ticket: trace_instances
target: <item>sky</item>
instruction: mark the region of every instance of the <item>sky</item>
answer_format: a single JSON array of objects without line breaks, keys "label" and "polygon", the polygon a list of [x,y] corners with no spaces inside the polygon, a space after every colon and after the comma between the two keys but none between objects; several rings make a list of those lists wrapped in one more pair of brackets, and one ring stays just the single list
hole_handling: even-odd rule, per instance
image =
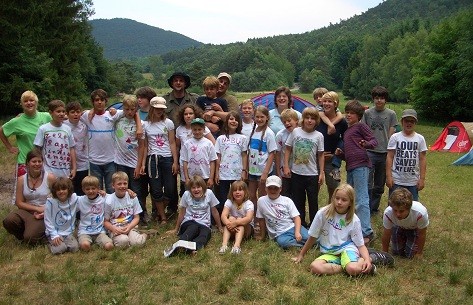
[{"label": "sky", "polygon": [[95,14],[90,19],[128,18],[146,24],[182,34],[203,43],[224,44],[235,42],[245,42],[250,38],[255,38],[289,34],[296,34],[303,33],[345,20],[355,15],[358,15],[379,4],[384,0],[295,0],[291,1],[273,0],[262,1],[254,0],[217,1],[209,0],[93,0]]}]

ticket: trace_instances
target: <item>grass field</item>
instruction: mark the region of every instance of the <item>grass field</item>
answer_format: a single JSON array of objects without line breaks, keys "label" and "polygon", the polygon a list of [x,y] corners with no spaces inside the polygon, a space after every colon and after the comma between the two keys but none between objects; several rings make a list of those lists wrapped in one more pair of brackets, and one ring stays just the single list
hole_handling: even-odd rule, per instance
[{"label": "grass field", "polygon": [[[91,252],[52,256],[46,246],[28,247],[19,243],[1,227],[0,232],[0,304],[244,304],[473,304],[473,274],[472,251],[473,237],[470,226],[473,220],[472,188],[473,167],[456,167],[449,165],[461,155],[448,153],[428,152],[426,187],[420,194],[420,201],[428,208],[430,219],[424,256],[422,260],[397,259],[394,268],[379,268],[375,277],[353,278],[342,275],[323,277],[312,276],[307,269],[309,264],[320,252],[311,249],[301,264],[295,265],[291,260],[298,250],[283,251],[270,241],[258,242],[251,240],[242,244],[241,256],[221,255],[217,253],[221,240],[221,234],[214,234],[208,246],[194,257],[180,255],[169,258],[163,258],[163,250],[174,242],[177,237],[164,234],[173,224],[162,227],[152,226],[162,234],[151,237],[144,247],[106,252],[95,247]],[[9,205],[11,198],[11,185],[14,159],[1,145],[0,152],[0,219],[15,207]],[[426,139],[428,144],[432,144],[443,128],[421,122],[416,128]],[[380,235],[382,228],[381,216],[372,216],[373,229]],[[319,207],[327,200],[325,185],[319,199]],[[405,105],[391,105],[398,113]],[[381,204],[386,207],[387,199],[385,194]],[[239,99],[254,94],[238,94]],[[375,247],[380,249],[380,240],[376,239]],[[311,100],[309,94],[302,97]]]}]

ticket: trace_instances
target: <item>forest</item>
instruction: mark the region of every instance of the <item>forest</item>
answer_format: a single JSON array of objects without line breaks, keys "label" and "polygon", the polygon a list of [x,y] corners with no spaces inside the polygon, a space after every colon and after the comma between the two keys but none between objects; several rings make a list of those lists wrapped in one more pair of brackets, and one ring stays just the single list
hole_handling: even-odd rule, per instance
[{"label": "forest", "polygon": [[433,121],[443,122],[453,120],[473,121],[473,93],[469,90],[473,80],[473,3],[469,0],[388,0],[362,14],[307,33],[250,39],[246,42],[223,45],[208,44],[159,55],[140,57],[131,54],[125,59],[105,60],[101,46],[94,40],[88,19],[93,13],[93,2],[89,0],[68,0],[52,1],[27,0],[28,4],[38,13],[34,16],[19,8],[16,1],[6,3],[0,9],[0,22],[5,33],[1,46],[0,83],[1,112],[5,114],[18,112],[16,100],[23,90],[31,89],[37,92],[44,104],[52,98],[87,101],[87,93],[100,86],[113,95],[122,92],[131,93],[140,86],[147,85],[157,88],[167,88],[166,78],[174,71],[186,71],[194,82],[190,90],[197,93],[203,92],[199,85],[204,77],[226,71],[233,75],[231,90],[242,92],[270,91],[282,85],[293,87],[298,85],[300,92],[310,92],[316,87],[323,86],[343,93],[346,97],[367,100],[372,86],[380,84],[387,87],[390,93],[390,102],[409,103],[419,111],[421,116]]}]

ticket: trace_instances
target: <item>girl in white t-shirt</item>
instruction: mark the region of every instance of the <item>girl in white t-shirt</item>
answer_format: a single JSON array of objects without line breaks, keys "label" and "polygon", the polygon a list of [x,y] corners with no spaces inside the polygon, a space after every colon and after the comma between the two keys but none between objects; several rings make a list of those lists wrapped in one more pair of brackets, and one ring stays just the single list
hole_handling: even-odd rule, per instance
[{"label": "girl in white t-shirt", "polygon": [[[176,145],[179,157],[180,175],[180,198],[185,191],[185,184],[184,165],[183,167],[184,162],[182,158],[184,145],[185,142],[193,137],[191,126],[191,122],[193,119],[202,117],[203,112],[201,108],[196,106],[196,104],[186,103],[179,110],[177,117],[180,125],[176,129]],[[204,137],[210,140],[215,145],[215,139],[209,129],[206,126],[204,132]]]},{"label": "girl in white t-shirt", "polygon": [[368,251],[364,243],[360,220],[355,213],[355,191],[349,184],[341,184],[334,191],[330,204],[319,210],[316,215],[308,232],[310,236],[297,257],[292,258],[297,263],[301,262],[308,250],[312,248],[315,242],[318,241],[322,255],[315,259],[310,265],[310,270],[313,274],[322,275],[329,275],[339,273],[344,271],[351,276],[363,274],[375,274],[376,268],[371,262]]},{"label": "girl in white t-shirt", "polygon": [[247,186],[244,181],[234,181],[231,185],[228,195],[228,198],[225,203],[221,217],[222,223],[224,226],[222,245],[219,251],[220,254],[224,254],[228,248],[228,243],[231,236],[234,236],[235,240],[234,246],[232,247],[231,254],[240,254],[241,250],[240,246],[244,237],[248,238],[252,235],[253,227],[254,207],[253,203],[249,200],[249,194]]},{"label": "girl in white t-shirt", "polygon": [[257,207],[257,198],[266,195],[265,184],[270,172],[271,174],[274,157],[274,155],[277,148],[274,133],[269,127],[269,120],[270,118],[268,109],[263,106],[259,106],[255,109],[254,124],[253,129],[250,135],[248,146],[248,184],[251,201],[255,204],[255,211]]},{"label": "girl in white t-shirt", "polygon": [[145,161],[141,167],[141,173],[145,174],[149,176],[150,191],[153,203],[156,207],[161,224],[166,224],[165,206],[167,202],[172,199],[177,187],[177,174],[179,169],[174,126],[173,122],[166,117],[164,109],[167,109],[165,99],[161,97],[153,97],[150,102],[150,108],[147,119],[143,124],[143,129],[146,135],[141,160]]},{"label": "girl in white t-shirt", "polygon": [[234,181],[247,179],[247,137],[241,134],[242,122],[239,113],[231,111],[226,116],[222,130],[222,134],[217,139],[215,147],[218,159],[216,165],[215,181],[219,186],[219,191],[217,195],[222,208],[229,193],[230,186]]},{"label": "girl in white t-shirt", "polygon": [[244,135],[249,139],[252,131],[253,130],[254,122],[253,118],[254,116],[254,104],[252,100],[250,99],[245,99],[240,105],[240,110],[242,117],[242,128],[241,133]]},{"label": "girl in white t-shirt", "polygon": [[[175,229],[167,232],[179,235],[179,240],[196,242],[196,251],[202,248],[207,244],[211,237],[211,217],[213,217],[216,224],[221,233],[223,230],[218,212],[216,208],[219,202],[211,190],[207,188],[207,184],[201,176],[194,176],[189,179],[187,186],[187,190],[183,195],[180,202],[178,216]],[[194,250],[193,254],[197,253]]]}]

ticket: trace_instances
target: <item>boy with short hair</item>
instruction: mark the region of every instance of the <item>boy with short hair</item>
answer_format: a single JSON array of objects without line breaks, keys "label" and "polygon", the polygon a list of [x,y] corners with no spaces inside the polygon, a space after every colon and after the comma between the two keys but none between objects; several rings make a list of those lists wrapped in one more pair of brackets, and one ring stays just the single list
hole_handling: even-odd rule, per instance
[{"label": "boy with short hair", "polygon": [[371,95],[375,106],[365,111],[362,121],[370,127],[378,143],[379,144],[372,149],[368,149],[367,152],[372,164],[369,173],[369,185],[370,207],[371,212],[377,212],[379,208],[381,198],[384,192],[384,188],[386,181],[386,161],[388,140],[395,131],[398,124],[396,113],[392,110],[386,108],[386,103],[388,99],[388,92],[386,88],[381,86],[376,86],[371,90]]},{"label": "boy with short hair", "polygon": [[375,236],[371,227],[369,202],[368,185],[369,169],[371,164],[367,154],[366,149],[373,148],[377,145],[377,140],[373,135],[370,128],[365,124],[360,122],[364,112],[364,108],[358,100],[349,100],[345,107],[345,112],[348,128],[344,134],[344,150],[337,148],[335,154],[346,160],[347,182],[355,189],[356,199],[356,215],[360,218],[365,244],[370,244],[373,240]]},{"label": "boy with short hair", "polygon": [[413,201],[412,194],[405,188],[401,187],[393,191],[389,198],[389,206],[385,209],[383,217],[383,223],[384,229],[382,237],[382,250],[388,253],[391,240],[392,250],[393,254],[403,256],[409,258],[422,258],[425,243],[427,227],[429,224],[427,209],[418,201]]},{"label": "boy with short hair", "polygon": [[[297,112],[290,108],[282,111],[280,117],[281,121],[286,128],[280,130],[276,135],[275,140],[276,138],[277,152],[275,155],[276,172],[278,176],[282,178],[282,187],[281,194],[287,197],[291,197],[291,176],[285,176],[283,170],[284,164],[285,148],[285,144],[287,139],[290,134],[299,124],[299,118]],[[292,169],[292,158],[290,161],[290,166]]]},{"label": "boy with short hair", "polygon": [[46,171],[52,173],[57,177],[66,177],[72,179],[76,176],[76,160],[75,143],[71,129],[68,125],[63,124],[65,113],[65,104],[59,100],[52,100],[48,105],[49,112],[52,118],[51,122],[44,124],[40,126],[34,141],[34,145],[41,149],[44,160],[44,167]]},{"label": "boy with short hair", "polygon": [[132,199],[127,191],[128,185],[128,177],[126,173],[122,172],[117,172],[112,175],[112,186],[115,192],[106,197],[104,220],[104,226],[108,231],[115,247],[125,247],[139,245],[143,245],[147,238],[147,234],[140,234],[135,227],[139,224],[139,215],[142,211],[138,200],[136,197]]},{"label": "boy with short hair", "polygon": [[76,158],[76,165],[77,169],[75,177],[72,180],[74,188],[75,193],[80,196],[84,195],[83,189],[81,183],[82,179],[88,175],[89,164],[88,159],[88,133],[86,124],[80,120],[82,112],[82,108],[79,102],[75,101],[69,102],[66,106],[66,111],[68,120],[64,121],[64,124],[70,127],[72,132],[73,137],[76,144],[75,146]]},{"label": "boy with short hair", "polygon": [[[120,111],[113,115],[106,111],[106,107],[108,100],[108,95],[106,91],[102,89],[97,89],[92,92],[90,96],[93,107],[93,110],[88,110],[83,112],[81,119],[88,126],[89,150],[89,156],[90,174],[98,178],[101,190],[104,186],[107,193],[113,193],[112,182],[112,176],[115,171],[114,154],[115,156],[114,135],[114,130],[113,121],[120,115]],[[93,111],[93,118],[89,121],[89,113]]]},{"label": "boy with short hair", "polygon": [[146,120],[150,107],[150,103],[151,99],[157,95],[155,91],[155,90],[148,86],[144,86],[146,87],[141,87],[136,90],[135,94],[137,99],[138,107],[139,107],[138,112],[139,116],[142,121]]},{"label": "boy with short hair", "polygon": [[409,190],[412,194],[415,201],[419,201],[418,192],[423,189],[425,185],[426,165],[426,157],[427,147],[426,142],[423,136],[415,132],[415,127],[417,123],[417,112],[413,109],[405,109],[402,113],[401,123],[402,125],[402,131],[394,134],[390,137],[387,147],[388,151],[386,161],[386,185],[388,186],[390,195],[397,187],[403,187]]},{"label": "boy with short hair", "polygon": [[263,239],[267,230],[270,238],[275,240],[279,246],[285,249],[291,247],[303,247],[308,238],[308,232],[306,228],[301,225],[300,215],[293,201],[288,197],[280,195],[282,188],[282,180],[277,176],[274,175],[267,178],[266,183],[266,189],[267,195],[258,198],[256,216],[261,232],[258,239]]},{"label": "boy with short hair", "polygon": [[123,99],[122,115],[115,123],[115,135],[114,139],[116,144],[115,157],[116,170],[124,172],[128,175],[129,180],[128,181],[129,188],[136,193],[143,211],[140,215],[140,219],[145,224],[149,218],[147,215],[146,196],[142,202],[140,177],[141,178],[140,172],[143,154],[139,152],[144,149],[144,134],[139,139],[136,135],[137,125],[135,121],[138,108],[137,99],[131,95],[126,95]]},{"label": "boy with short hair", "polygon": [[210,129],[215,138],[217,138],[224,122],[223,121],[227,114],[228,110],[228,105],[226,100],[217,97],[217,94],[220,84],[219,80],[214,76],[208,76],[203,80],[203,85],[205,96],[201,96],[197,98],[196,103],[204,112],[203,118],[204,118],[206,126]]},{"label": "boy with short hair", "polygon": [[85,176],[81,183],[83,191],[86,195],[80,196],[78,200],[77,209],[80,213],[80,220],[78,228],[78,237],[80,250],[89,251],[93,242],[96,243],[106,250],[111,250],[113,247],[113,243],[111,238],[107,236],[104,226],[105,197],[99,194],[99,181],[97,177],[91,176]]},{"label": "boy with short hair", "polygon": [[184,143],[184,149],[182,158],[184,162],[184,171],[186,186],[192,176],[200,176],[206,181],[208,188],[211,188],[214,184],[215,169],[217,157],[215,147],[211,141],[204,137],[205,123],[203,119],[199,118],[194,118],[191,123],[191,126],[193,137],[188,140]]}]

